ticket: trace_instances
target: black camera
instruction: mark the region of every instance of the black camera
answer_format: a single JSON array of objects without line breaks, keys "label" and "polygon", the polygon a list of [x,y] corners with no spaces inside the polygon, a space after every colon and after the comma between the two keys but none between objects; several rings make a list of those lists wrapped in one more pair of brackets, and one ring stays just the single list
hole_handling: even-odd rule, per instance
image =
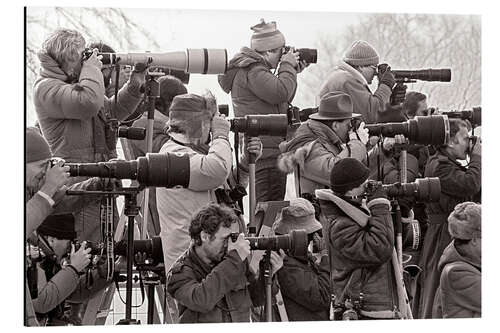
[{"label": "black camera", "polygon": [[85,48],[83,52],[82,51],[81,60],[82,62],[88,60],[93,53],[93,49],[91,48]]},{"label": "black camera", "polygon": [[389,198],[406,197],[411,197],[420,202],[434,202],[439,201],[441,190],[439,177],[427,177],[425,178],[419,178],[414,181],[416,182],[409,183],[405,183],[383,184],[379,181],[369,180],[365,187],[365,194],[369,195],[374,193],[377,190],[381,188]]},{"label": "black camera", "polygon": [[229,116],[229,105],[227,104],[219,104],[218,106],[218,110],[219,114],[224,115],[227,117]]},{"label": "black camera", "polygon": [[[104,243],[88,241],[85,241],[86,245],[85,244],[85,249],[91,249],[90,254],[93,255],[102,255],[105,251],[105,247]],[[74,241],[73,243],[75,247],[75,252],[79,250],[82,245],[83,242],[78,241]]]},{"label": "black camera", "polygon": [[285,137],[288,129],[289,123],[287,115],[281,114],[272,114],[268,115],[248,115],[244,117],[236,117],[230,120],[230,130],[234,132],[244,133],[251,137],[256,137],[261,135],[276,136],[280,136]]},{"label": "black camera", "polygon": [[[279,249],[288,250],[291,256],[304,257],[307,255],[308,245],[308,236],[305,230],[293,230],[287,235],[279,235],[268,237],[245,237],[245,239],[249,241],[251,250],[262,250],[279,251]],[[238,233],[232,233],[231,236],[232,241],[235,242],[238,236]]]},{"label": "black camera", "polygon": [[469,121],[473,127],[481,126],[481,107],[473,107],[472,110],[455,111],[443,112],[444,115],[448,116],[448,118],[460,119]]},{"label": "black camera", "polygon": [[290,126],[300,125],[301,122],[304,122],[308,120],[310,115],[318,112],[318,107],[302,109],[301,111],[298,107],[292,105],[291,104],[287,110],[287,114],[288,122]]},{"label": "black camera", "polygon": [[342,303],[335,304],[333,308],[333,321],[354,320],[360,320],[360,311],[363,305],[364,301],[364,297],[363,293],[360,293],[359,298],[355,300],[348,298]]},{"label": "black camera", "polygon": [[146,135],[146,129],[142,127],[132,127],[120,126],[118,129],[118,137],[123,138],[125,138],[131,140],[144,140]]},{"label": "black camera", "polygon": [[148,186],[165,187],[169,188],[179,186],[188,187],[190,178],[190,164],[188,155],[184,154],[166,153],[149,153],[144,157],[140,157],[136,160],[128,161],[118,161],[91,163],[66,163],[70,168],[69,172],[71,177],[76,177],[80,176],[137,180],[141,185]]},{"label": "black camera", "polygon": [[401,134],[410,140],[411,143],[426,145],[442,145],[447,143],[450,138],[450,127],[448,117],[443,115],[436,115],[432,116],[418,116],[405,122],[393,123],[383,123],[369,124],[364,127],[368,129],[370,136],[376,136],[381,135],[385,137],[393,137],[396,135]]},{"label": "black camera", "polygon": [[299,61],[304,61],[307,63],[317,63],[317,49],[303,48],[296,48],[289,46],[285,46],[283,49],[283,53],[287,53],[291,50],[295,50],[293,51],[299,53]]},{"label": "black camera", "polygon": [[417,80],[428,81],[451,82],[451,69],[424,69],[420,70],[391,70],[395,77],[397,83],[415,83]]}]

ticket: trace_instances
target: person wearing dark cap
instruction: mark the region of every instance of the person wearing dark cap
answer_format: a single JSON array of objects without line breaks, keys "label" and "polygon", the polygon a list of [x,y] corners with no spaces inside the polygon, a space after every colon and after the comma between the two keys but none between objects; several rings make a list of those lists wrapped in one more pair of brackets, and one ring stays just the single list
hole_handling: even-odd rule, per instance
[{"label": "person wearing dark cap", "polygon": [[[187,188],[168,188],[160,187],[156,188],[157,202],[161,230],[160,234],[163,246],[165,268],[167,273],[173,263],[189,246],[190,239],[188,230],[192,214],[200,208],[209,203],[220,203],[216,194],[217,188],[226,188],[227,178],[233,178],[231,146],[229,140],[229,134],[230,122],[218,113],[215,97],[210,92],[202,96],[194,94],[184,94],[175,96],[170,107],[168,130],[169,140],[162,146],[160,153],[188,154],[190,161],[190,180]],[[248,180],[248,152],[253,153],[259,158],[262,153],[262,145],[259,138],[251,138],[243,147],[244,156],[240,164],[240,183],[245,184]]]},{"label": "person wearing dark cap", "polygon": [[368,132],[363,123],[356,129],[352,129],[351,119],[360,115],[353,113],[353,106],[351,97],[346,93],[335,91],[327,94],[322,98],[318,112],[310,115],[308,120],[300,125],[291,140],[280,144],[280,149],[283,153],[278,160],[279,168],[284,172],[295,172],[295,182],[297,197],[306,194],[314,194],[314,190],[328,187],[330,183],[330,175],[332,167],[339,161],[348,156],[364,162],[367,155],[366,144],[368,140]]},{"label": "person wearing dark cap", "polygon": [[398,300],[396,284],[391,260],[394,247],[394,231],[391,213],[391,205],[383,190],[379,189],[368,194],[365,205],[366,182],[370,172],[368,168],[359,161],[353,158],[344,158],[334,165],[331,174],[331,190],[322,189],[315,192],[320,202],[321,212],[325,230],[325,239],[329,246],[328,250],[330,262],[331,280],[333,284],[333,293],[336,297],[334,307],[347,309],[353,308],[361,319],[384,319],[399,318]]},{"label": "person wearing dark cap", "polygon": [[465,202],[457,205],[448,218],[448,230],[453,240],[443,252],[438,267],[440,274],[440,285],[436,294],[433,311],[433,318],[476,318],[481,317],[481,205],[473,202]]},{"label": "person wearing dark cap", "polygon": [[49,215],[37,229],[38,245],[37,249],[29,247],[28,254],[28,280],[29,288],[33,302],[33,307],[37,315],[38,321],[48,326],[58,326],[68,324],[67,320],[64,316],[64,302],[76,289],[80,280],[80,273],[90,264],[90,248],[86,249],[84,243],[77,252],[72,242],[76,236],[74,224],[75,220],[73,214]]},{"label": "person wearing dark cap", "polygon": [[[297,257],[287,253],[283,260],[283,266],[278,272],[278,281],[289,321],[325,321],[329,319],[329,311],[331,295],[329,277],[329,270],[328,257],[325,250],[318,253],[319,263],[309,250],[306,257]],[[319,246],[321,242],[322,226],[315,218],[315,209],[310,202],[302,198],[290,199],[290,206],[283,208],[273,225],[273,232],[278,235],[288,235],[291,231],[303,229],[307,232],[310,243],[314,242]]]},{"label": "person wearing dark cap", "polygon": [[[219,83],[224,91],[231,94],[235,117],[243,117],[247,115],[264,114],[286,114],[289,104],[293,100],[297,87],[297,73],[301,72],[308,64],[298,61],[299,53],[292,50],[284,54],[283,49],[285,45],[285,37],[277,28],[276,22],[266,22],[262,18],[260,23],[250,28],[253,32],[250,42],[250,47],[244,47],[230,60],[226,74],[219,76]],[[264,148],[263,156],[256,165],[256,202],[264,201],[283,200],[286,187],[286,175],[279,171],[276,166],[276,161],[279,154],[278,145],[284,138],[270,136],[261,136]],[[277,76],[270,71],[277,68]]]},{"label": "person wearing dark cap", "polygon": [[[329,92],[334,91],[341,91],[351,96],[352,99],[354,112],[362,115],[364,121],[368,124],[378,122],[379,114],[384,112],[387,104],[389,104],[391,95],[395,82],[395,78],[389,66],[384,66],[385,70],[378,69],[378,87],[373,95],[369,87],[377,72],[377,66],[379,63],[379,56],[376,50],[366,41],[359,40],[354,42],[348,49],[339,65],[335,67],[321,87],[318,97],[320,99]],[[396,91],[397,94],[404,96],[407,87],[401,88],[397,88],[405,91]]]}]

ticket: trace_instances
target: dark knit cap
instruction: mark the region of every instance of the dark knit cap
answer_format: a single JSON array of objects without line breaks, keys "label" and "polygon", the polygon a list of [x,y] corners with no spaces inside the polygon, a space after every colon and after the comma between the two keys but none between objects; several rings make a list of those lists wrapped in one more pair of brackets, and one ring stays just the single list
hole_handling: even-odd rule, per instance
[{"label": "dark knit cap", "polygon": [[170,75],[166,75],[161,77],[158,81],[160,88],[160,97],[165,105],[166,110],[168,113],[168,110],[174,97],[178,95],[187,94],[187,88],[182,84],[181,80],[175,77]]},{"label": "dark knit cap", "polygon": [[353,158],[344,158],[337,162],[332,169],[330,176],[330,187],[334,192],[343,194],[348,191],[361,185],[368,178],[370,170],[361,162]]},{"label": "dark knit cap", "polygon": [[379,57],[376,51],[368,42],[359,40],[353,43],[349,49],[345,54],[343,60],[347,63],[353,66],[368,66],[372,65],[376,66],[379,62]]},{"label": "dark knit cap", "polygon": [[51,158],[52,156],[49,146],[47,142],[44,137],[40,134],[40,130],[35,127],[28,127],[26,130],[26,163],[29,163]]},{"label": "dark knit cap", "polygon": [[76,237],[75,225],[75,220],[73,214],[62,214],[58,215],[51,215],[47,217],[37,229],[37,232],[46,236],[50,236],[59,239],[70,240],[74,240]]}]

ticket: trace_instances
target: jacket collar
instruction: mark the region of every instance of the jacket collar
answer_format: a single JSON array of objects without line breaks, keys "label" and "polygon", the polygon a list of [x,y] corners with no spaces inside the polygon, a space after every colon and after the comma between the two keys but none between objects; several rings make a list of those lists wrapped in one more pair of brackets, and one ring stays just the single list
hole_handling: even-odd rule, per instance
[{"label": "jacket collar", "polygon": [[339,65],[337,67],[346,71],[350,73],[355,79],[363,84],[363,85],[368,87],[368,84],[366,80],[363,75],[350,65],[344,61],[341,61]]},{"label": "jacket collar", "polygon": [[318,199],[332,202],[336,207],[343,212],[358,224],[362,227],[366,226],[370,217],[370,215],[365,212],[365,210],[360,207],[355,206],[347,201],[337,196],[329,189],[320,189],[315,191],[315,194]]},{"label": "jacket collar", "polygon": [[205,276],[209,274],[211,272],[212,268],[203,261],[196,253],[194,243],[192,243],[188,251],[188,255],[191,260],[197,267],[201,269]]},{"label": "jacket collar", "polygon": [[310,119],[300,125],[295,134],[293,139],[289,141],[280,144],[280,149],[282,152],[293,151],[311,141],[318,140],[330,145],[341,145],[342,142],[338,136],[331,128],[324,124],[319,121]]},{"label": "jacket collar", "polygon": [[445,265],[449,263],[461,261],[461,262],[465,262],[475,267],[479,270],[481,270],[481,258],[480,251],[477,250],[471,242],[469,242],[462,244],[457,244],[454,239],[444,250],[439,262],[438,268],[441,272]]},{"label": "jacket collar", "polygon": [[442,155],[446,157],[452,162],[458,166],[463,169],[465,167],[461,164],[455,159],[447,152],[443,149],[441,148],[437,148],[436,153]]},{"label": "jacket collar", "polygon": [[40,78],[53,78],[58,79],[65,82],[68,81],[68,77],[60,67],[60,66],[52,57],[45,53],[39,52],[37,55],[39,59],[40,63]]}]

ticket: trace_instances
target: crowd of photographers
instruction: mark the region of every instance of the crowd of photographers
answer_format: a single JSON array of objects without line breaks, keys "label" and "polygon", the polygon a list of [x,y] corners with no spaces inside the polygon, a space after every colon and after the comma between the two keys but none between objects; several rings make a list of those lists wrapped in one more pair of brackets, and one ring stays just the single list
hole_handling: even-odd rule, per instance
[{"label": "crowd of photographers", "polygon": [[[366,41],[355,41],[318,91],[318,108],[292,130],[289,110],[297,88],[297,75],[316,61],[305,51],[285,46],[285,38],[274,22],[261,22],[252,28],[250,47],[244,47],[229,61],[226,72],[218,76],[222,90],[231,95],[235,117],[286,115],[287,136],[240,130],[235,139],[243,143],[240,155],[234,156],[229,134],[236,126],[220,113],[213,94],[192,95],[178,78],[167,75],[158,79],[159,92],[149,118],[144,86],[151,77],[147,64],[136,62],[124,81],[116,73],[120,66],[102,65],[100,53],[114,53],[113,49],[102,43],[93,43],[90,50],[80,32],[58,28],[44,42],[38,55],[42,67],[34,86],[34,102],[39,124],[26,130],[26,296],[25,325],[81,325],[90,298],[110,284],[125,262],[140,258],[94,256],[87,242],[110,242],[109,228],[115,230],[118,222],[117,205],[102,194],[121,186],[116,179],[75,173],[73,167],[86,162],[116,172],[118,125],[151,126],[152,140],[122,140],[131,160],[141,158],[149,164],[149,206],[145,212],[159,229],[148,233],[161,239],[162,254],[148,260],[159,266],[168,292],[168,306],[176,308],[174,322],[228,322],[481,317],[481,140],[470,136],[475,124],[469,120],[438,118],[447,122],[445,127],[426,128],[417,120],[438,114],[428,107],[425,94],[409,91],[387,64],[381,64],[376,50]],[[248,224],[241,205],[246,189],[253,180],[255,204],[265,213],[258,226]],[[296,198],[284,201],[287,173],[294,177]],[[101,195],[68,195],[68,190],[102,191]],[[394,131],[411,125],[420,129],[420,137],[411,131]],[[162,163],[170,163],[154,170],[152,156]],[[377,75],[378,88],[372,93],[369,86]],[[419,142],[423,132],[434,140]],[[266,118],[255,118],[262,129]],[[382,129],[382,135],[374,135],[374,126]],[[384,128],[386,122],[399,125]],[[150,179],[169,179],[168,183]]]}]

